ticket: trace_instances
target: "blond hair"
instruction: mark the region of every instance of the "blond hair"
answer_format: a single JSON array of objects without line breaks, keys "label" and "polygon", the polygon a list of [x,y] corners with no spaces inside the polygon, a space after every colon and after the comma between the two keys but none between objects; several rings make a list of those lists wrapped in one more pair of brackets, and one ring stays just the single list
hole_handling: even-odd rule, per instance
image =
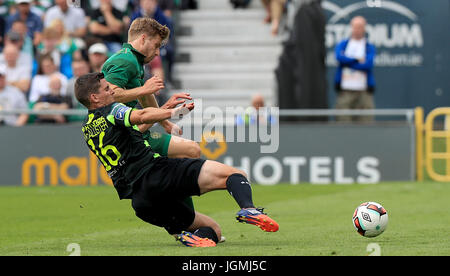
[{"label": "blond hair", "polygon": [[159,34],[164,44],[167,41],[170,35],[170,31],[168,27],[164,25],[164,26],[159,23],[155,20],[151,18],[147,17],[142,17],[134,20],[131,25],[128,32],[128,41],[132,41],[138,38],[139,35],[144,34],[148,35],[150,37],[154,37]]},{"label": "blond hair", "polygon": [[61,37],[61,36],[60,32],[53,27],[48,27],[44,29],[42,33],[42,37],[45,39],[60,39]]}]

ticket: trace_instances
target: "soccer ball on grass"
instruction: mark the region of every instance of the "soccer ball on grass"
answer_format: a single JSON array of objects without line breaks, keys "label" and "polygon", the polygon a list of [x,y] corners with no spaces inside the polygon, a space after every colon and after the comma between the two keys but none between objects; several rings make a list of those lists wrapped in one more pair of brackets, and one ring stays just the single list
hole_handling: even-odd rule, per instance
[{"label": "soccer ball on grass", "polygon": [[381,204],[374,202],[365,202],[358,206],[355,211],[353,215],[353,224],[356,229],[358,233],[365,237],[375,237],[379,235],[384,232],[387,226],[388,222],[388,216],[387,212]]}]

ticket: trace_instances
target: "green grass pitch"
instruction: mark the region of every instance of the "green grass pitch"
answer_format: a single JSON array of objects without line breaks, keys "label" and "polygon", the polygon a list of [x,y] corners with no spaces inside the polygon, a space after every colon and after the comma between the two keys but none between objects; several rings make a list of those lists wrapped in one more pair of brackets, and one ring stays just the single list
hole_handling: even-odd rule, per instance
[{"label": "green grass pitch", "polygon": [[[449,205],[450,183],[422,182],[385,182],[371,185],[315,185],[307,184],[293,185],[283,184],[272,186],[253,185],[254,203],[265,208],[269,215],[279,222],[280,230],[276,233],[266,233],[254,226],[235,222],[235,213],[239,210],[231,196],[225,191],[216,191],[194,199],[197,210],[212,217],[221,225],[226,241],[213,248],[188,248],[177,242],[162,229],[142,222],[134,214],[129,200],[119,201],[115,191],[112,187],[0,187],[1,228],[0,243],[0,255],[53,255],[68,256],[67,246],[72,243],[79,243],[81,256],[96,255],[202,256],[301,256],[310,255],[317,256],[340,255],[362,256],[370,254],[367,248],[370,243],[378,243],[382,256],[393,255],[450,255],[450,224]],[[364,201],[377,201],[387,209],[389,216],[389,226],[382,235],[371,239],[360,236],[353,227],[351,218],[356,207]]]}]

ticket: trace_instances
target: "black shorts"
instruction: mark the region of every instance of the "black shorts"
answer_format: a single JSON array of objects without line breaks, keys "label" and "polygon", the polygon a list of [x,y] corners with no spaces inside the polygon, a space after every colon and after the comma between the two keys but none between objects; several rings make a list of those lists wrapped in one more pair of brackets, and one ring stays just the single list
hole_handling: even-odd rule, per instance
[{"label": "black shorts", "polygon": [[193,223],[195,216],[194,210],[183,201],[188,197],[194,195],[200,195],[200,190],[198,184],[198,177],[205,160],[201,159],[177,159],[164,157],[160,157],[155,159],[153,167],[146,172],[133,186],[132,205],[137,217],[148,223],[165,228],[171,234],[177,234],[189,227]]}]

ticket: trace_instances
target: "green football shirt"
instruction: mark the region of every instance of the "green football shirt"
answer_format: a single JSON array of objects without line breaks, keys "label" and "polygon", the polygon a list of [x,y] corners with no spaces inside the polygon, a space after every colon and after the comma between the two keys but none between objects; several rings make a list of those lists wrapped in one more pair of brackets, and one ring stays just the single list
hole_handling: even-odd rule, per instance
[{"label": "green football shirt", "polygon": [[120,199],[130,198],[134,184],[147,170],[153,166],[153,160],[160,155],[153,152],[147,141],[142,138],[142,135],[137,126],[131,124],[129,120],[132,108],[120,103],[114,103],[95,110],[89,110],[88,116],[83,124],[82,129],[86,143],[90,149],[98,158],[105,168],[117,191]]},{"label": "green football shirt", "polygon": [[[102,68],[102,72],[107,81],[117,86],[127,90],[143,86],[144,82],[144,68],[143,68],[145,56],[132,47],[129,43],[124,43],[122,49],[117,52],[107,59]],[[139,102],[136,100],[126,104],[127,106],[134,107]]]}]

